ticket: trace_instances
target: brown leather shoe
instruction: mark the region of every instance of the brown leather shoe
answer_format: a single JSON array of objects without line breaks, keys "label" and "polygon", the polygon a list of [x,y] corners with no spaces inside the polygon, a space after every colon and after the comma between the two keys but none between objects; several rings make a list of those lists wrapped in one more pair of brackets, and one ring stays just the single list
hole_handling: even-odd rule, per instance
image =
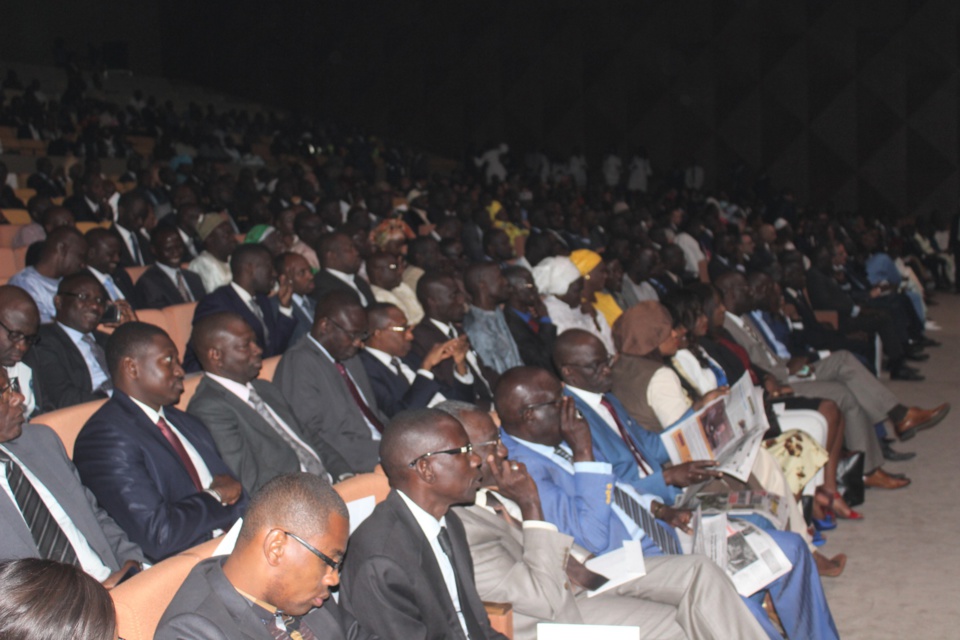
[{"label": "brown leather shoe", "polygon": [[898,478],[887,474],[882,468],[878,468],[870,474],[864,477],[864,481],[865,487],[887,489],[891,490],[903,488],[911,484],[911,480],[907,478]]},{"label": "brown leather shoe", "polygon": [[813,554],[816,564],[818,572],[821,577],[838,577],[843,573],[847,559],[846,555],[842,553],[837,555],[832,558],[828,558],[814,550]]},{"label": "brown leather shoe", "polygon": [[897,435],[901,441],[907,440],[913,437],[917,431],[927,429],[934,426],[946,417],[951,408],[949,403],[945,403],[933,409],[926,410],[915,407],[909,408],[905,417],[900,422],[895,425]]}]

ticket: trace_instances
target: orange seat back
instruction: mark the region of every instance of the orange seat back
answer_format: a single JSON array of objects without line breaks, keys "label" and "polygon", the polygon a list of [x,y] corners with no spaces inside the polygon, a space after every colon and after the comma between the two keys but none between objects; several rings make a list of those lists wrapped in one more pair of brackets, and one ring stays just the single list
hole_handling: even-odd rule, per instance
[{"label": "orange seat back", "polygon": [[12,247],[13,240],[16,235],[25,225],[19,224],[8,224],[6,225],[0,225],[0,247],[8,248]]},{"label": "orange seat back", "polygon": [[36,416],[31,419],[31,423],[46,425],[55,431],[61,440],[68,456],[72,458],[75,440],[81,429],[93,414],[105,403],[106,398],[64,408]]},{"label": "orange seat back", "polygon": [[162,310],[166,320],[167,330],[175,344],[182,359],[185,353],[187,344],[191,336],[193,318],[197,303],[192,302],[168,306]]}]

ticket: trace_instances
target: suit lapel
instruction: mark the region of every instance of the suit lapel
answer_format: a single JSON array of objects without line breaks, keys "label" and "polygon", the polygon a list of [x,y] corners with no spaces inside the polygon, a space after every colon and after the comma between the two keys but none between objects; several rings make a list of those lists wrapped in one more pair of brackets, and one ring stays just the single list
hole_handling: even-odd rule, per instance
[{"label": "suit lapel", "polygon": [[89,371],[84,358],[79,349],[70,337],[58,324],[54,322],[50,325],[57,339],[62,345],[64,355],[68,358],[69,362],[63,364],[70,370],[76,372],[74,375],[81,377],[80,386],[88,390],[92,388],[92,383]]},{"label": "suit lapel", "polygon": [[240,297],[234,289],[232,285],[226,285],[227,290],[227,294],[233,301],[232,305],[240,314],[256,334],[258,344],[263,346],[261,348],[266,348],[263,330],[263,325],[250,308]]}]

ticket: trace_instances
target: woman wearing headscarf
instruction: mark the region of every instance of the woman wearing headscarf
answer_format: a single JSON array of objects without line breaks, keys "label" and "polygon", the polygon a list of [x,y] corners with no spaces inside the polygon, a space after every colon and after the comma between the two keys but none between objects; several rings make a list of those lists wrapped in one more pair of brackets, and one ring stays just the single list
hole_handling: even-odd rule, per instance
[{"label": "woman wearing headscarf", "polygon": [[612,326],[624,311],[611,294],[605,291],[608,272],[606,264],[598,253],[587,249],[578,249],[570,253],[570,258],[577,267],[578,271],[584,278],[584,285],[582,294],[582,306],[593,306],[594,313],[602,313],[607,323]]},{"label": "woman wearing headscarf", "polygon": [[557,328],[558,335],[571,328],[583,329],[598,337],[610,353],[615,352],[610,326],[602,315],[589,305],[589,312],[584,312],[582,300],[585,279],[571,259],[563,256],[542,259],[532,271],[537,288],[544,297],[544,304],[553,323]]}]

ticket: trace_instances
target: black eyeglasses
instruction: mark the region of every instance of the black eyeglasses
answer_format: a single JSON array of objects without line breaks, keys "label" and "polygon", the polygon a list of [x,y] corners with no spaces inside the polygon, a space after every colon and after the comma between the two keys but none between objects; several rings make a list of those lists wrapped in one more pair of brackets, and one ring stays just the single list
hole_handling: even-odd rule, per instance
[{"label": "black eyeglasses", "polygon": [[432,456],[441,454],[456,455],[467,454],[472,453],[476,445],[468,444],[461,447],[457,448],[426,453],[420,456],[419,456],[409,463],[409,467],[414,467],[419,460],[428,458]]},{"label": "black eyeglasses", "polygon": [[595,374],[602,366],[612,367],[615,359],[614,355],[608,355],[605,359],[586,364],[566,363],[566,365],[578,368],[590,373],[591,374]]},{"label": "black eyeglasses", "polygon": [[332,569],[338,573],[340,573],[343,565],[343,559],[336,561],[324,554],[300,537],[290,532],[280,529],[278,529],[286,535],[292,538],[316,556]]},{"label": "black eyeglasses", "polygon": [[327,318],[331,323],[341,331],[353,342],[359,341],[362,342],[366,341],[370,336],[369,332],[363,331],[364,332],[349,331],[337,322],[331,318]]},{"label": "black eyeglasses", "polygon": [[8,392],[20,393],[21,389],[20,388],[19,381],[17,377],[9,378],[8,383],[4,386],[0,388],[0,397],[6,396]]},{"label": "black eyeglasses", "polygon": [[100,305],[105,305],[110,299],[98,295],[94,295],[84,292],[79,293],[71,292],[62,292],[57,295],[74,297],[83,302],[93,301]]},{"label": "black eyeglasses", "polygon": [[563,396],[551,401],[527,405],[521,409],[521,414],[529,410],[534,410],[545,407],[559,407],[563,402]]},{"label": "black eyeglasses", "polygon": [[19,331],[13,331],[1,322],[0,325],[7,333],[8,339],[13,343],[18,343],[23,342],[28,348],[40,342],[40,335],[36,333],[31,335],[27,335]]}]

